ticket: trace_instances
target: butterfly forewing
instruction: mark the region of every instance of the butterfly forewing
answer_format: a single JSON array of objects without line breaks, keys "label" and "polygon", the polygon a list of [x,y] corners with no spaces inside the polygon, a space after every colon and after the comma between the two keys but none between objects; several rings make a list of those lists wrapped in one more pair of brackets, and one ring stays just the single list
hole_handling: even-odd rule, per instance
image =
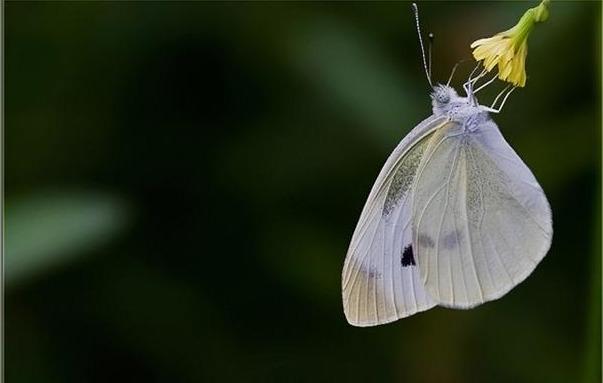
[{"label": "butterfly forewing", "polygon": [[549,249],[552,236],[551,212],[546,197],[531,172],[504,139],[495,124],[490,120],[481,125],[475,132],[464,134],[461,125],[450,123],[433,135],[416,175],[413,197],[413,245],[422,280],[429,295],[439,304],[452,307],[467,308],[502,296],[530,274]]},{"label": "butterfly forewing", "polygon": [[342,276],[342,290],[344,310],[349,323],[359,326],[371,326],[390,322],[433,307],[435,303],[426,293],[422,285],[411,246],[412,238],[412,199],[411,192],[415,174],[435,131],[445,124],[445,118],[431,117],[418,126],[403,140],[389,157],[379,175],[365,204],[348,250]]}]

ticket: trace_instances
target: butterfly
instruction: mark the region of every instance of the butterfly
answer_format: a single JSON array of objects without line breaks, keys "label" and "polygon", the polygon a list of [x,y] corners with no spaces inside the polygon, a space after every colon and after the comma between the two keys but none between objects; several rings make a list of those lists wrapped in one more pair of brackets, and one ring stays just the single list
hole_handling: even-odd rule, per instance
[{"label": "butterfly", "polygon": [[[513,89],[507,93],[498,109],[494,109],[498,96],[490,108],[478,103],[473,87],[486,72],[472,78],[474,71],[463,86],[466,96],[460,96],[449,84],[433,86],[431,96],[433,114],[418,125],[398,144],[383,166],[363,208],[348,249],[342,273],[342,293],[344,312],[349,323],[356,326],[370,326],[388,323],[437,306],[466,309],[501,297],[530,275],[549,250],[553,234],[551,210],[543,190],[530,170],[503,137],[491,114],[499,112]],[[417,15],[415,12],[426,74],[431,86],[431,80],[425,59]]]}]

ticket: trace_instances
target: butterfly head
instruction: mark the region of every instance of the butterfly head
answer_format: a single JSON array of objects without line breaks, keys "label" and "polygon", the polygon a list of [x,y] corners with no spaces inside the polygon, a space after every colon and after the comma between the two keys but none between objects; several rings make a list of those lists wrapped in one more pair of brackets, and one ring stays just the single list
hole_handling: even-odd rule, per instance
[{"label": "butterfly head", "polygon": [[450,105],[453,101],[458,101],[459,97],[456,91],[451,87],[447,85],[438,84],[433,87],[433,91],[430,95],[432,101],[432,105],[434,114],[440,114],[448,109]]}]

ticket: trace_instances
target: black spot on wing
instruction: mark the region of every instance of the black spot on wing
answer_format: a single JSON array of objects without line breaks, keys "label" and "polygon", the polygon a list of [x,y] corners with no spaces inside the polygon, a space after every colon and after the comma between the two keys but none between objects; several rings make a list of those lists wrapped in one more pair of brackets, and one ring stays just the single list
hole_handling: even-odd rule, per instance
[{"label": "black spot on wing", "polygon": [[407,267],[416,264],[414,258],[412,247],[412,245],[409,245],[404,248],[404,250],[402,254],[401,263],[403,267]]}]

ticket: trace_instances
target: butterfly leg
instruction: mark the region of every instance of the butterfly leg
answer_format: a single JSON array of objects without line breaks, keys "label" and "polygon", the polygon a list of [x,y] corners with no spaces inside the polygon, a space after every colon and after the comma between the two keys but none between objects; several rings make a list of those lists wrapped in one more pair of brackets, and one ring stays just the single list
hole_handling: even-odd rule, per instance
[{"label": "butterfly leg", "polygon": [[475,72],[479,67],[482,63],[478,63],[478,64],[471,73],[467,82],[463,84],[463,87],[468,98],[471,95],[473,86],[481,78],[487,73],[486,69],[484,69],[474,78],[472,77]]},{"label": "butterfly leg", "polygon": [[490,107],[493,108],[495,108],[494,107],[501,96],[507,91],[510,86],[510,84],[507,84],[507,85],[495,98],[493,102]]},{"label": "butterfly leg", "polygon": [[498,75],[499,74],[495,74],[492,78],[475,90],[473,92],[473,94],[479,93],[478,92],[486,87],[496,80],[496,79]]},{"label": "butterfly leg", "polygon": [[455,64],[453,68],[449,77],[446,85],[449,86],[451,82],[457,68],[462,62],[467,61],[465,60],[461,60]]},{"label": "butterfly leg", "polygon": [[480,67],[481,63],[479,61],[478,63],[472,71],[469,76],[469,77],[468,81],[463,84],[463,89],[464,89],[467,96],[469,95],[469,92],[468,87],[472,80],[472,77],[476,70]]},{"label": "butterfly leg", "polygon": [[500,113],[509,96],[517,87],[512,87],[510,91],[509,90],[503,99],[503,100],[501,104],[498,108],[494,108],[494,106],[499,97],[504,93],[508,87],[508,85],[495,99],[494,103],[489,107],[482,107],[487,111],[493,113]]}]

